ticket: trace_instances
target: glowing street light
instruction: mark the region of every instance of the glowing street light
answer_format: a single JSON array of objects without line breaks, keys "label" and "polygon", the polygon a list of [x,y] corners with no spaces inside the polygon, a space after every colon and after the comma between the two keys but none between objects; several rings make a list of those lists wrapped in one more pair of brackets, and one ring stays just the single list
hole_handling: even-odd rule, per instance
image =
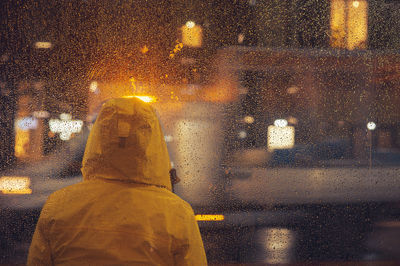
[{"label": "glowing street light", "polygon": [[277,127],[282,127],[282,128],[287,126],[288,124],[288,123],[286,119],[278,119],[274,121],[274,125]]},{"label": "glowing street light", "polygon": [[196,24],[195,23],[194,21],[187,21],[185,25],[186,25],[186,27],[190,28],[194,28]]},{"label": "glowing street light", "polygon": [[368,122],[367,125],[367,129],[372,131],[373,130],[377,129],[376,128],[376,124],[373,122]]},{"label": "glowing street light", "polygon": [[90,83],[89,90],[94,93],[98,92],[98,83],[97,81],[93,81]]}]

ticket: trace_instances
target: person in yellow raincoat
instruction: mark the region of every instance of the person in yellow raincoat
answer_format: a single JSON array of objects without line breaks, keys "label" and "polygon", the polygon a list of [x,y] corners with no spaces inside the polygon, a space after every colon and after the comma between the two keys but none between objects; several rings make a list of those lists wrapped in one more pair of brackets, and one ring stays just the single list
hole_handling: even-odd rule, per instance
[{"label": "person in yellow raincoat", "polygon": [[150,105],[135,98],[110,99],[103,105],[89,136],[82,164],[83,182],[55,191],[48,199],[42,210],[29,251],[27,265],[207,265],[202,239],[191,206],[173,193],[169,172],[171,167],[166,144],[156,113]]}]

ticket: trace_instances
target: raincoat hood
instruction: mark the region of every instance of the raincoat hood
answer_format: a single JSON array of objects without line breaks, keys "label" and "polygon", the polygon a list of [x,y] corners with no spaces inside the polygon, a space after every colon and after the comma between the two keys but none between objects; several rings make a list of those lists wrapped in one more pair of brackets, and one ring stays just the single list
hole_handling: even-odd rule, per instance
[{"label": "raincoat hood", "polygon": [[171,183],[169,173],[171,167],[168,152],[160,124],[154,109],[148,104],[136,98],[120,98],[110,100],[104,103],[89,136],[82,164],[83,180],[97,178],[112,179],[146,184],[164,187],[171,190]]}]

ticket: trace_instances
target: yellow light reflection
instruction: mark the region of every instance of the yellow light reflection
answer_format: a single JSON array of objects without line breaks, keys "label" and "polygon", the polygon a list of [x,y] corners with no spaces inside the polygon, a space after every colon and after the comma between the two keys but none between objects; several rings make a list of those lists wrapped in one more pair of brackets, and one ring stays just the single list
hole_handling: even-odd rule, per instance
[{"label": "yellow light reflection", "polygon": [[15,130],[15,156],[18,158],[25,158],[29,155],[28,154],[30,139],[30,131],[28,130],[24,130],[17,128]]},{"label": "yellow light reflection", "polygon": [[90,83],[89,90],[94,93],[95,92],[98,90],[98,83],[97,81],[93,81]]},{"label": "yellow light reflection", "polygon": [[293,254],[293,249],[295,240],[295,236],[293,232],[285,228],[269,228],[267,229],[263,229],[259,231],[258,236],[264,248],[266,255],[264,258],[264,262],[268,264],[285,264],[289,263]]},{"label": "yellow light reflection", "polygon": [[353,5],[353,8],[349,8],[348,10],[347,33],[348,31],[347,42],[347,49],[355,49],[366,48],[367,37],[368,17],[368,3],[365,1],[355,1],[358,3],[357,7]]},{"label": "yellow light reflection", "polygon": [[0,192],[1,190],[3,194],[30,194],[33,192],[32,191],[29,186],[31,182],[29,177],[9,176],[4,176],[0,178]]},{"label": "yellow light reflection", "polygon": [[157,98],[153,96],[143,96],[137,95],[133,95],[131,96],[123,96],[123,98],[137,98],[143,101],[144,102],[149,103],[153,103],[157,101]]},{"label": "yellow light reflection", "polygon": [[202,27],[198,25],[193,24],[195,25],[189,24],[192,26],[190,27],[186,26],[186,25],[181,27],[182,41],[183,45],[190,47],[201,47],[202,45],[202,39],[203,35],[202,31]]},{"label": "yellow light reflection", "polygon": [[223,221],[225,219],[224,215],[218,214],[199,214],[195,216],[195,217],[197,221]]},{"label": "yellow light reflection", "polygon": [[332,47],[341,48],[345,48],[346,44],[345,42],[346,36],[346,25],[345,21],[346,15],[346,8],[345,1],[343,0],[332,0],[331,3],[330,25],[331,31],[331,45]]}]

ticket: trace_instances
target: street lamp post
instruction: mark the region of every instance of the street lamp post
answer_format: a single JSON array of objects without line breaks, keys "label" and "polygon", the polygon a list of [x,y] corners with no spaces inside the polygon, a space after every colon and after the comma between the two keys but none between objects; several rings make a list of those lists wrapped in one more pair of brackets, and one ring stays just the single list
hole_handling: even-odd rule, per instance
[{"label": "street lamp post", "polygon": [[376,124],[373,122],[368,122],[367,124],[368,134],[369,150],[369,169],[373,168],[372,167],[372,131],[376,129]]}]

